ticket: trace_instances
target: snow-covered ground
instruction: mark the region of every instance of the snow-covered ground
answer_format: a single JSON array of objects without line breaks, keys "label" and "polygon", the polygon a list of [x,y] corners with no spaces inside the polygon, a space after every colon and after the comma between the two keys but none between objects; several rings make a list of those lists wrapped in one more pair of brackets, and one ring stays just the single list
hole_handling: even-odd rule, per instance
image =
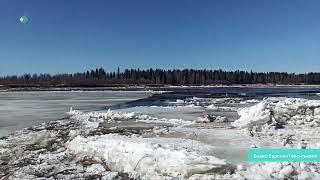
[{"label": "snow-covered ground", "polygon": [[72,108],[67,113],[69,118],[48,122],[38,126],[17,131],[13,135],[0,139],[0,178],[7,179],[88,179],[92,178],[111,179],[131,178],[142,179],[280,179],[286,178],[301,179],[320,179],[320,165],[316,163],[245,163],[247,152],[250,148],[269,147],[320,148],[319,138],[320,132],[320,101],[297,98],[287,98],[283,97],[259,99],[227,98],[201,98],[193,97],[170,102],[168,106],[138,106],[114,110],[98,111],[85,111]]}]

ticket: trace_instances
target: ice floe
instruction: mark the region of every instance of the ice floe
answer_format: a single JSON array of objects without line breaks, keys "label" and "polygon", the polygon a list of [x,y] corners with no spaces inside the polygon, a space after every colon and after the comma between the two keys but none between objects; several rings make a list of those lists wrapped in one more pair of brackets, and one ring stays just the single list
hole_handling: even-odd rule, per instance
[{"label": "ice floe", "polygon": [[320,101],[316,100],[311,100],[296,98],[266,98],[261,102],[253,106],[241,109],[237,112],[241,117],[231,125],[238,127],[252,127],[257,125],[272,124],[276,124],[281,125],[285,124],[298,125],[307,124],[311,126],[320,126]]},{"label": "ice floe", "polygon": [[268,102],[264,101],[260,103],[251,107],[245,108],[239,110],[238,113],[240,116],[240,118],[231,124],[233,125],[233,126],[242,128],[247,127],[253,126],[257,124],[264,124],[270,121],[271,117],[270,118],[271,114],[270,109],[267,108],[267,103]]},{"label": "ice floe", "polygon": [[[320,101],[297,98],[265,98],[264,100],[254,106],[243,108],[238,111],[240,118],[231,124],[235,127],[248,130],[252,136],[258,137],[262,139],[269,139],[270,141],[274,141],[287,148],[319,148],[320,124]],[[320,163],[300,163],[296,162],[292,163],[278,163],[255,163],[247,167],[245,171],[238,171],[234,173],[248,179],[282,179],[286,178],[299,179],[320,179]]]},{"label": "ice floe", "polygon": [[239,102],[241,104],[248,104],[259,103],[260,101],[256,99],[251,99],[247,100]]},{"label": "ice floe", "polygon": [[[111,170],[129,173],[131,177],[137,178],[141,178],[170,177],[188,177],[194,174],[203,173],[226,164],[224,160],[221,160],[213,156],[204,155],[194,150],[190,149],[191,145],[191,141],[184,141],[180,143],[170,143],[173,139],[158,139],[121,136],[112,134],[109,135],[97,136],[85,138],[79,136],[68,143],[67,147],[75,153],[80,158],[84,156],[92,156],[96,158],[101,158]],[[197,144],[192,147],[205,148],[209,145],[203,145]]]},{"label": "ice floe", "polygon": [[204,115],[197,118],[196,122],[198,123],[202,123],[217,122],[228,122],[228,119],[225,117],[221,116],[217,116],[209,114],[205,115]]},{"label": "ice floe", "polygon": [[115,122],[115,121],[119,122],[124,121],[131,121],[129,120],[148,123],[171,124],[174,125],[179,125],[183,126],[190,125],[194,123],[194,121],[189,121],[181,119],[171,118],[159,118],[134,112],[117,112],[109,110],[106,112],[90,112],[86,113],[81,111],[71,109],[68,113],[71,117],[71,118],[81,122],[87,127],[92,128],[97,128],[101,122],[102,123]]},{"label": "ice floe", "polygon": [[213,104],[206,107],[206,108],[210,110],[219,111],[237,111],[238,108],[234,107],[226,106],[217,106]]}]

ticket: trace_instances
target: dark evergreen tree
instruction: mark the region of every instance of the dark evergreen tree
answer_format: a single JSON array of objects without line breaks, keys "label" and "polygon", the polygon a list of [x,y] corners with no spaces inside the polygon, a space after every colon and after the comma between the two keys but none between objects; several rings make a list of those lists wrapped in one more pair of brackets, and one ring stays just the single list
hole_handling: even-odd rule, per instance
[{"label": "dark evergreen tree", "polygon": [[9,86],[102,86],[116,84],[145,84],[192,85],[202,85],[225,84],[254,84],[258,83],[267,84],[320,84],[320,73],[315,73],[315,72],[300,74],[281,72],[268,72],[264,73],[260,72],[235,71],[211,70],[182,69],[184,70],[175,69],[171,70],[155,69],[139,70],[141,69],[125,69],[122,73],[119,67],[116,72],[107,72],[102,68],[97,68],[97,69],[81,73],[67,74],[58,74],[54,75],[46,74],[26,74],[19,76],[10,76],[0,77],[0,85]]}]

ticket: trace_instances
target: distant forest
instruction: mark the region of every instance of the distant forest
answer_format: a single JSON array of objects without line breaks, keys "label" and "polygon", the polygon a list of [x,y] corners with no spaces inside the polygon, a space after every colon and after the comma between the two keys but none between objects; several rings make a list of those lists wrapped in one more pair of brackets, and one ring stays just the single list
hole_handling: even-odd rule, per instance
[{"label": "distant forest", "polygon": [[81,73],[67,74],[58,74],[54,75],[46,74],[26,74],[19,76],[10,76],[0,77],[0,85],[10,87],[89,87],[107,86],[124,85],[206,85],[223,84],[227,85],[236,84],[258,84],[256,83],[265,84],[320,84],[320,73],[312,73],[300,74],[281,72],[268,72],[264,73],[260,72],[234,71],[212,70],[201,70],[189,69],[179,70],[175,69],[171,70],[153,69],[142,70],[138,69],[127,69],[123,71],[118,70],[115,72],[107,72],[102,68],[101,68]]}]

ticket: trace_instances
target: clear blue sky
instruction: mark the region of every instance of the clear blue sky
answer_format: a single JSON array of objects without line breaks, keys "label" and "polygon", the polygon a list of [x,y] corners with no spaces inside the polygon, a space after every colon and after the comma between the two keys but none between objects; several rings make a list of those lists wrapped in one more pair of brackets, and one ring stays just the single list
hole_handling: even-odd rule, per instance
[{"label": "clear blue sky", "polygon": [[[127,68],[196,68],[236,70],[275,71],[301,72],[320,71],[320,0],[315,0],[0,0],[0,75],[42,72],[54,73],[83,71],[93,68],[102,67],[108,70],[115,70],[118,66],[122,69]],[[26,25],[21,24],[18,19],[23,15],[31,17],[31,22]]]}]

